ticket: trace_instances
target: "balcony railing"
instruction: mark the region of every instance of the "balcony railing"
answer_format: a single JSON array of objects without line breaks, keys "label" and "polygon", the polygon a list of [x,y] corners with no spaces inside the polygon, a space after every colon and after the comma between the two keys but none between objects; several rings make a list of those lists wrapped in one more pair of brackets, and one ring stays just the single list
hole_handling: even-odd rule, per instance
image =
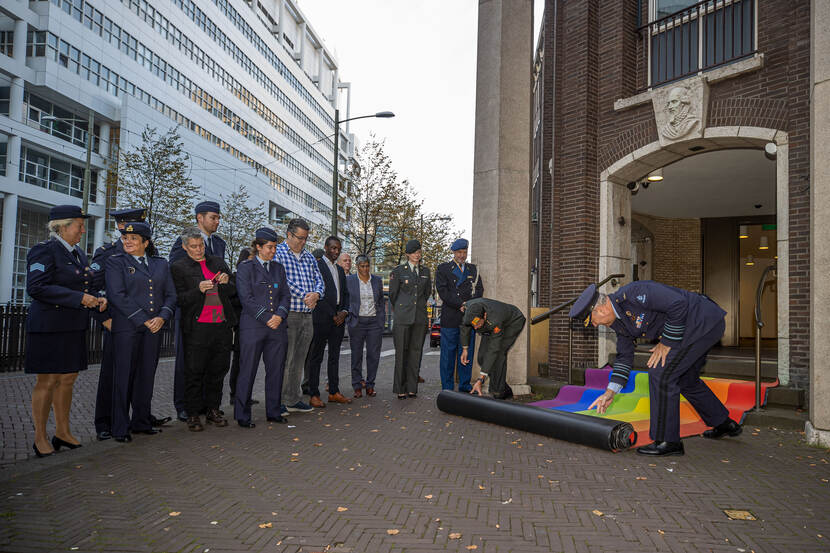
[{"label": "balcony railing", "polygon": [[705,0],[694,5],[652,22],[638,29],[640,33],[644,66],[648,68],[646,87],[658,86],[754,55],[757,50],[756,30],[757,0]]}]

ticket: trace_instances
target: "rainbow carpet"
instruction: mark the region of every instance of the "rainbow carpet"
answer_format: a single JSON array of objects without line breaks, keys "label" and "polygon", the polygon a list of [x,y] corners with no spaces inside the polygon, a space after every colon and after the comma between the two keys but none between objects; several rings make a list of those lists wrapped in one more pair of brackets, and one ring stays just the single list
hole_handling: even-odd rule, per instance
[{"label": "rainbow carpet", "polygon": [[[585,386],[566,385],[562,388],[555,399],[537,402],[530,404],[540,407],[606,418],[631,423],[638,434],[637,446],[648,444],[652,441],[649,437],[649,404],[648,373],[644,371],[633,371],[626,386],[615,397],[613,402],[604,415],[599,415],[595,409],[588,410],[589,405],[606,389],[611,372],[610,366],[600,369],[588,369],[585,373]],[[701,377],[704,382],[727,408],[731,419],[742,422],[746,411],[754,407],[755,397],[754,381]],[[680,408],[680,435],[684,437],[698,435],[708,428],[691,404],[681,395]],[[778,385],[778,380],[762,384],[761,394],[762,404],[766,403],[767,390]]]}]

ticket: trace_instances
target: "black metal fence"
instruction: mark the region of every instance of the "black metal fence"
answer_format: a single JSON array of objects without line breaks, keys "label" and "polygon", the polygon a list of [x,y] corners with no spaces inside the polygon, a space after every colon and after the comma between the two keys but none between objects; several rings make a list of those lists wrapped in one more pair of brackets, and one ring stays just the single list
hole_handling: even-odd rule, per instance
[{"label": "black metal fence", "polygon": [[[26,351],[26,320],[29,308],[25,305],[8,304],[0,307],[0,372],[10,372],[23,370]],[[101,362],[103,348],[103,328],[99,322],[90,317],[90,329],[87,334],[88,362],[93,364]],[[170,324],[166,324],[161,331],[161,357],[175,356],[174,336]]]},{"label": "black metal fence", "polygon": [[648,46],[641,49],[649,66],[649,86],[657,86],[753,55],[757,51],[756,40],[756,0],[705,0],[694,5],[645,25],[639,29],[642,38]]}]

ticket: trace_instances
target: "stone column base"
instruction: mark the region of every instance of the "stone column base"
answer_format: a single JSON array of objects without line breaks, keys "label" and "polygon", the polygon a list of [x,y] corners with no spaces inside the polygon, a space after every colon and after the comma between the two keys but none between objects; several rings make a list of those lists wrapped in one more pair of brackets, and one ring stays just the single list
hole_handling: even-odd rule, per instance
[{"label": "stone column base", "polygon": [[830,447],[830,430],[822,430],[814,427],[811,421],[807,421],[805,424],[805,436],[808,442],[812,445],[823,447]]}]

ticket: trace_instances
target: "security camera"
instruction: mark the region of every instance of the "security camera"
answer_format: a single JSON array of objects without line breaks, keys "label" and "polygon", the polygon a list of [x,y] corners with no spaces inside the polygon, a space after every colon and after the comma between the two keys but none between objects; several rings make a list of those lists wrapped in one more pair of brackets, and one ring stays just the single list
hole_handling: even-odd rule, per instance
[{"label": "security camera", "polygon": [[644,189],[647,189],[649,186],[650,182],[646,179],[639,182],[640,186]]},{"label": "security camera", "polygon": [[640,187],[640,183],[638,182],[632,181],[627,184],[627,188],[630,190],[632,195],[636,195],[639,191]]}]

